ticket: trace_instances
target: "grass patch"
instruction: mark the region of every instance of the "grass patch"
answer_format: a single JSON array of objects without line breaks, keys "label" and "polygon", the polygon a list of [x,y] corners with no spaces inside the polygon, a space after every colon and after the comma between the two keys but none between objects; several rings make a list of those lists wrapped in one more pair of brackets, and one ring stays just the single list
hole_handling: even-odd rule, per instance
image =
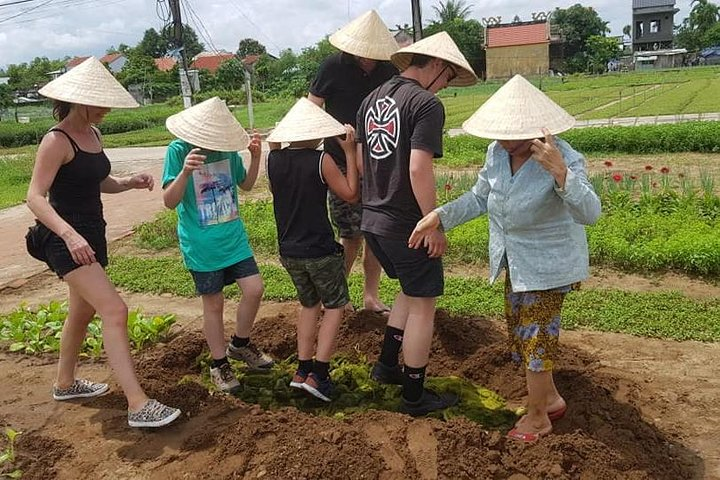
[{"label": "grass patch", "polygon": [[[634,293],[608,289],[586,289],[568,295],[563,314],[565,328],[587,327],[594,330],[625,333],[643,336],[681,340],[720,341],[720,300],[699,301],[688,298],[679,293]],[[192,280],[179,257],[144,258],[118,256],[111,258],[108,275],[117,286],[129,291],[157,294],[168,293],[185,297],[195,296]],[[445,295],[438,299],[438,306],[454,314],[499,317],[503,316],[503,287],[500,282],[490,286],[486,280],[474,278],[446,277]],[[286,301],[296,299],[296,293],[289,277],[282,267],[266,264],[259,266],[265,285],[265,300]],[[381,299],[391,303],[399,289],[398,283],[383,276],[381,282]],[[353,304],[360,304],[362,297],[362,276],[353,273],[350,277],[350,291]],[[233,298],[238,296],[237,286],[233,285],[225,290],[227,296]]]},{"label": "grass patch", "polygon": [[34,163],[34,157],[26,154],[17,155],[0,158],[0,209],[5,208],[23,203],[25,199]]},{"label": "grass patch", "polygon": [[[59,351],[63,325],[68,313],[68,307],[66,302],[53,301],[48,304],[32,309],[23,304],[14,311],[5,315],[0,315],[0,341],[8,342],[8,351],[29,354],[55,353]],[[166,338],[170,328],[175,323],[175,316],[171,314],[151,317],[143,315],[141,311],[136,310],[129,313],[128,322],[128,332],[131,345],[135,350],[140,350],[151,344]],[[102,328],[100,319],[95,317],[88,327],[88,332],[81,348],[81,355],[97,358],[102,354],[103,348]]]},{"label": "grass patch", "polygon": [[[242,363],[232,362],[241,387],[233,394],[247,403],[260,405],[263,409],[274,409],[291,406],[305,412],[342,419],[349,415],[372,410],[400,411],[400,386],[380,384],[370,379],[371,366],[359,353],[356,359],[338,355],[331,360],[330,375],[335,386],[331,403],[326,403],[288,386],[296,367],[295,359],[291,358],[284,361],[277,362],[270,372],[249,372],[241,368]],[[509,428],[517,419],[515,412],[508,410],[504,399],[494,392],[458,377],[431,377],[425,384],[436,392],[451,392],[459,395],[461,400],[458,405],[433,414],[437,418],[448,419],[459,416],[464,416],[489,428]],[[211,390],[215,388],[208,376],[210,358],[207,354],[201,358],[204,385]]]}]

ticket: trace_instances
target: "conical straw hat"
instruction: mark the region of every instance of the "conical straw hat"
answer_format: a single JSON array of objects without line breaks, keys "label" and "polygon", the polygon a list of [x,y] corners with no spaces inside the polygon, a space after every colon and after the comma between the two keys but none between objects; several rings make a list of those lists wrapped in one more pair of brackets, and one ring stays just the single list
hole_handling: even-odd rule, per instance
[{"label": "conical straw hat", "polygon": [[97,58],[90,57],[66,73],[53,80],[39,90],[39,93],[45,97],[70,103],[109,108],[134,108],[139,106],[135,99],[130,95]]},{"label": "conical straw hat", "polygon": [[299,99],[286,115],[282,119],[267,138],[267,142],[293,142],[326,138],[345,134],[345,127],[324,110],[304,97]]},{"label": "conical straw hat", "polygon": [[224,101],[217,97],[213,97],[167,118],[166,127],[175,136],[195,146],[210,150],[224,152],[240,151],[246,148],[250,141],[249,136],[227,107]]},{"label": "conical straw hat", "polygon": [[465,131],[475,136],[498,140],[523,140],[543,137],[542,128],[546,128],[554,135],[570,129],[575,125],[575,119],[555,102],[520,75],[515,75],[483,104],[462,126]]},{"label": "conical straw hat", "polygon": [[448,84],[457,87],[474,85],[477,81],[477,77],[472,68],[455,43],[447,32],[442,31],[401,49],[392,55],[392,63],[401,71],[405,70],[410,64],[414,54],[419,54],[442,59],[456,66],[457,76]]},{"label": "conical straw hat", "polygon": [[383,21],[375,10],[370,10],[352,21],[341,29],[329,36],[330,43],[341,51],[361,57],[377,60],[390,60],[391,55],[398,50],[398,44]]}]

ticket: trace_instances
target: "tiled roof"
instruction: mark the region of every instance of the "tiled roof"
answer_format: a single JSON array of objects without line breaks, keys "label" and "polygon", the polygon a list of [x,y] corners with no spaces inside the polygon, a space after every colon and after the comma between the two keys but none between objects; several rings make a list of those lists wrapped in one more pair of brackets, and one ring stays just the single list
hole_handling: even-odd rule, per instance
[{"label": "tiled roof", "polygon": [[208,69],[211,73],[215,73],[221,64],[235,57],[235,55],[231,53],[221,53],[216,55],[206,55],[202,54],[198,55],[191,65],[192,68],[201,69]]},{"label": "tiled roof", "polygon": [[674,7],[675,3],[675,0],[633,0],[632,5],[632,9],[642,8],[665,7]]},{"label": "tiled roof", "polygon": [[549,43],[548,30],[547,23],[542,22],[540,23],[513,25],[502,25],[487,28],[487,48],[536,44],[543,43]]},{"label": "tiled roof", "polygon": [[88,56],[84,56],[80,57],[75,57],[69,60],[66,64],[66,68],[70,69],[80,64],[87,59],[91,57]]},{"label": "tiled roof", "polygon": [[110,64],[119,58],[125,56],[121,53],[117,52],[115,53],[107,54],[99,59],[102,63]]},{"label": "tiled roof", "polygon": [[155,58],[154,61],[157,69],[161,71],[169,71],[174,67],[177,62],[174,58],[168,57],[164,57],[160,58]]}]

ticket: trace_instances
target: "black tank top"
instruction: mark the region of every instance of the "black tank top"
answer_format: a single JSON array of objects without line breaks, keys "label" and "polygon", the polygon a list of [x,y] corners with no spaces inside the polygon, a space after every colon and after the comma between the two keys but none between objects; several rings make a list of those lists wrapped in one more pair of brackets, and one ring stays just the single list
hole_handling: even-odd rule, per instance
[{"label": "black tank top", "polygon": [[[111,170],[110,162],[103,150],[97,153],[83,151],[69,134],[59,128],[53,128],[49,132],[58,131],[67,137],[74,151],[73,159],[60,167],[49,190],[49,202],[59,215],[67,220],[70,217],[102,218],[103,210],[101,199],[100,183],[108,176]],[[93,130],[97,137],[97,132]]]},{"label": "black tank top", "polygon": [[335,253],[342,247],[334,241],[334,233],[328,217],[327,206],[327,187],[321,175],[321,164],[323,152],[311,149],[285,149],[271,151],[268,158],[267,170],[273,194],[273,201],[278,237],[280,255],[293,258],[317,258]]}]

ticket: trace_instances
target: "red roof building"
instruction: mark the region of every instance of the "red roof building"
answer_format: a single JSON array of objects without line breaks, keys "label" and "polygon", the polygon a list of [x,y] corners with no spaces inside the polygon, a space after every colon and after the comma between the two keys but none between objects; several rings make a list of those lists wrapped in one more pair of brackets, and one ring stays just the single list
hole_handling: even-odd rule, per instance
[{"label": "red roof building", "polygon": [[220,52],[216,54],[214,53],[203,52],[196,56],[191,64],[191,68],[196,69],[205,69],[212,73],[215,73],[221,64],[236,57],[234,54],[227,52]]},{"label": "red roof building", "polygon": [[173,69],[177,62],[174,58],[170,57],[163,57],[161,58],[155,58],[154,61],[156,68],[161,71],[165,72],[169,71]]},{"label": "red roof building", "polygon": [[553,41],[560,38],[551,38],[550,25],[546,20],[537,20],[537,21],[487,25],[485,32],[485,41],[487,78],[509,78],[516,74],[527,76],[548,74],[550,67],[550,46]]},{"label": "red roof building", "polygon": [[87,59],[91,57],[88,56],[83,56],[79,57],[75,57],[69,60],[66,64],[66,70],[70,70],[80,64]]}]

